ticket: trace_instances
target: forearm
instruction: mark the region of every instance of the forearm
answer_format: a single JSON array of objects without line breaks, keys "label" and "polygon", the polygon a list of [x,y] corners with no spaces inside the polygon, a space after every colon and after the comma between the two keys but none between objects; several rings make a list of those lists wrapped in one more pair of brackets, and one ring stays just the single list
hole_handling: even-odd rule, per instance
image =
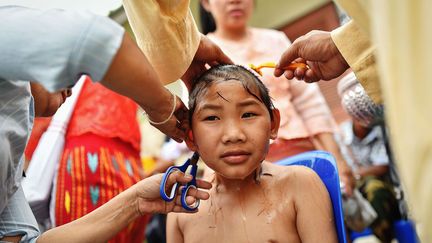
[{"label": "forearm", "polygon": [[102,242],[106,242],[114,236],[131,222],[141,215],[138,210],[137,200],[134,191],[134,187],[131,187],[100,207],[81,218],[64,225],[51,229],[40,236],[37,242],[39,243],[48,242],[61,242],[65,243],[70,242],[87,242],[91,243]]},{"label": "forearm", "polygon": [[164,88],[152,66],[144,55],[129,36],[125,33],[122,43],[107,72],[103,78],[101,84],[112,90],[125,96],[129,97],[139,104],[149,115],[153,120],[157,121],[164,120],[170,112],[172,108],[171,101],[172,103],[172,96],[170,92]]},{"label": "forearm", "polygon": [[387,165],[382,165],[378,166],[362,167],[361,167],[358,169],[357,174],[361,177],[370,176],[374,176],[379,177],[384,175],[388,172],[389,168]]},{"label": "forearm", "polygon": [[343,157],[341,152],[339,146],[334,138],[332,133],[320,133],[315,135],[314,134],[314,139],[316,139],[322,147],[323,149],[324,150],[329,152],[335,157],[338,168],[339,174],[347,173],[351,173],[351,170]]}]

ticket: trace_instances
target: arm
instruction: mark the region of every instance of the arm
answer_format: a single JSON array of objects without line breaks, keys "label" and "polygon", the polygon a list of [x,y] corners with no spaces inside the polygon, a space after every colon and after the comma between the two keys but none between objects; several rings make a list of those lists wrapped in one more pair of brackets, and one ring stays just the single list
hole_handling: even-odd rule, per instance
[{"label": "arm", "polygon": [[168,214],[167,219],[166,231],[166,235],[167,243],[173,243],[180,242],[184,242],[183,234],[179,226],[178,219],[178,215],[172,214]]},{"label": "arm", "polygon": [[316,84],[307,84],[300,82],[291,82],[291,90],[293,97],[293,103],[301,118],[308,130],[312,135],[311,139],[317,149],[321,149],[330,152],[335,158],[338,166],[338,170],[341,181],[344,182],[347,194],[351,196],[355,181],[350,168],[342,155],[338,145],[335,140],[333,135],[335,130],[335,122],[325,100]]},{"label": "arm", "polygon": [[[159,212],[159,213],[176,212],[189,212],[181,207],[180,199],[176,198],[171,202],[166,202],[161,199],[159,193],[159,187],[162,177],[162,173],[143,180],[121,193],[105,204],[83,217],[64,225],[52,229],[39,236],[38,243],[51,242],[87,242],[91,243],[98,242],[106,242],[132,221],[143,214]],[[190,181],[192,177],[179,172],[175,172],[169,177],[168,185],[172,185],[177,181],[183,183]],[[209,198],[209,193],[192,189],[187,198],[187,202],[192,204],[196,198],[205,200]],[[209,189],[212,185],[207,182],[199,180],[197,185],[201,188]]]},{"label": "arm", "polygon": [[314,143],[318,143],[325,150],[331,153],[335,158],[338,169],[338,173],[340,178],[340,181],[344,183],[345,187],[345,191],[348,196],[351,196],[353,190],[355,186],[355,180],[352,171],[348,165],[348,164],[344,158],[341,153],[340,148],[335,139],[332,133],[319,133],[312,138],[315,140]]},{"label": "arm", "polygon": [[64,103],[65,99],[71,95],[71,89],[66,89],[52,93],[47,91],[40,83],[30,82],[31,90],[32,95],[34,100],[34,109],[36,117],[48,117],[54,115],[58,108]]},{"label": "arm", "polygon": [[297,173],[297,176],[294,182],[296,184],[295,188],[297,188],[294,201],[296,213],[296,224],[301,242],[323,242],[324,238],[326,242],[337,242],[337,238],[331,203],[328,192],[318,175],[308,168],[300,167],[293,173]]},{"label": "arm", "polygon": [[[9,80],[33,80],[40,83],[49,91],[53,91],[73,85],[82,74],[87,74],[97,81],[102,80],[101,84],[116,92],[129,97],[139,104],[149,115],[153,121],[163,121],[169,116],[173,107],[173,96],[164,88],[152,66],[136,45],[120,26],[108,18],[87,13],[82,13],[70,11],[54,10],[43,12],[39,10],[19,7],[0,7],[0,31],[9,37],[1,40],[0,47],[6,58],[0,59],[0,77]],[[184,132],[177,127],[177,120],[184,120],[186,109],[180,99],[177,98],[176,114],[167,123],[155,126],[160,130],[178,141],[184,137]]]},{"label": "arm", "polygon": [[385,175],[389,170],[389,166],[387,165],[374,165],[376,166],[362,167],[358,168],[357,172],[360,177],[371,176],[379,177]]}]

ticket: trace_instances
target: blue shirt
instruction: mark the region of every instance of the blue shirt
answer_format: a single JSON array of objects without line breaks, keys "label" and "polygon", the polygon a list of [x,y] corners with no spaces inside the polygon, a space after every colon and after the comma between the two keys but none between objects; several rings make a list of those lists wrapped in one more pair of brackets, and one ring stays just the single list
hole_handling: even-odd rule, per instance
[{"label": "blue shirt", "polygon": [[72,86],[82,74],[88,74],[94,80],[101,80],[105,74],[122,41],[124,32],[123,28],[108,18],[85,12],[76,12],[56,9],[45,11],[15,6],[0,7],[0,149],[0,214],[8,202],[8,201],[18,188],[22,176],[23,158],[24,149],[32,127],[34,114],[31,94],[28,81],[39,82],[49,90],[53,91]]},{"label": "blue shirt", "polygon": [[350,148],[355,161],[349,161],[347,158],[347,162],[354,168],[361,166],[362,167],[366,167],[384,165],[389,165],[389,158],[386,150],[384,138],[380,126],[374,126],[368,134],[362,139],[356,137],[353,131],[353,126],[352,122],[346,122],[341,125],[341,129],[343,136],[343,140],[344,144]]}]

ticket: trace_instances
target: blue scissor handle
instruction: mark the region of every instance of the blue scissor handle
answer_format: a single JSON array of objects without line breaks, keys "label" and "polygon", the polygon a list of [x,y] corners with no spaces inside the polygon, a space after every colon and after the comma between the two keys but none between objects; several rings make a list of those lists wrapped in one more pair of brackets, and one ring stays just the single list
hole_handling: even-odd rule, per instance
[{"label": "blue scissor handle", "polygon": [[[180,185],[177,181],[172,187],[170,194],[168,195],[165,190],[167,181],[170,174],[176,171],[182,171],[184,174],[188,168],[191,164],[191,159],[188,159],[183,165],[179,166],[173,166],[169,167],[163,176],[162,181],[160,187],[160,194],[163,200],[170,202],[174,200],[175,196]],[[186,203],[186,198],[188,190],[192,187],[197,188],[196,182],[197,166],[196,164],[193,164],[190,174],[193,176],[192,180],[185,185],[182,189],[181,194],[181,202],[183,208],[190,211],[194,211],[199,205],[199,199],[191,206]]]},{"label": "blue scissor handle", "polygon": [[193,179],[189,182],[186,185],[186,186],[182,188],[181,197],[181,203],[183,208],[189,211],[195,211],[198,207],[200,204],[200,200],[198,199],[196,199],[195,203],[191,205],[188,205],[186,201],[187,194],[190,188],[194,187],[193,188],[197,189],[196,177],[197,171],[197,166],[195,163],[193,166],[192,164],[191,174],[193,177]]},{"label": "blue scissor handle", "polygon": [[184,173],[187,169],[190,164],[190,159],[189,159],[181,166],[172,166],[167,169],[163,176],[160,188],[160,194],[163,199],[168,202],[172,201],[175,197],[179,184],[177,181],[173,186],[169,195],[167,194],[165,190],[167,181],[171,173],[175,172],[176,171],[181,171]]}]

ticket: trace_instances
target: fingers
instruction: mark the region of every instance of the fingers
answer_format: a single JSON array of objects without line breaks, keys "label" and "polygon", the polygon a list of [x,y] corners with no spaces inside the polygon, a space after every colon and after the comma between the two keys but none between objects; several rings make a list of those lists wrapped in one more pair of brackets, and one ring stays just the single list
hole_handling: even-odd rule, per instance
[{"label": "fingers", "polygon": [[198,48],[195,58],[199,60],[209,64],[209,66],[212,62],[216,62],[220,64],[233,64],[232,60],[212,41],[207,37],[203,35],[201,35],[201,42]]},{"label": "fingers", "polygon": [[169,176],[166,184],[170,187],[177,182],[181,184],[185,184],[192,180],[192,176],[188,174],[184,174],[184,173],[178,170],[177,170],[173,172],[169,175]]},{"label": "fingers", "polygon": [[196,180],[198,188],[209,190],[207,189],[211,189],[212,185],[210,182],[200,179],[198,179]]},{"label": "fingers", "polygon": [[281,76],[285,71],[284,67],[288,67],[292,62],[298,58],[299,58],[298,51],[299,53],[298,46],[294,42],[282,55],[275,69],[274,74],[277,77]]},{"label": "fingers", "polygon": [[320,80],[321,79],[317,77],[317,76],[312,69],[307,69],[309,70],[306,70],[304,77],[304,81],[309,83],[316,82]]},{"label": "fingers", "polygon": [[218,47],[217,48],[219,49],[218,54],[216,60],[219,64],[234,64],[232,60]]},{"label": "fingers", "polygon": [[188,194],[186,198],[186,202],[190,205],[194,203],[196,199],[205,200],[209,199],[210,195],[208,192],[200,190],[198,190],[194,188],[190,188],[188,191]]}]

